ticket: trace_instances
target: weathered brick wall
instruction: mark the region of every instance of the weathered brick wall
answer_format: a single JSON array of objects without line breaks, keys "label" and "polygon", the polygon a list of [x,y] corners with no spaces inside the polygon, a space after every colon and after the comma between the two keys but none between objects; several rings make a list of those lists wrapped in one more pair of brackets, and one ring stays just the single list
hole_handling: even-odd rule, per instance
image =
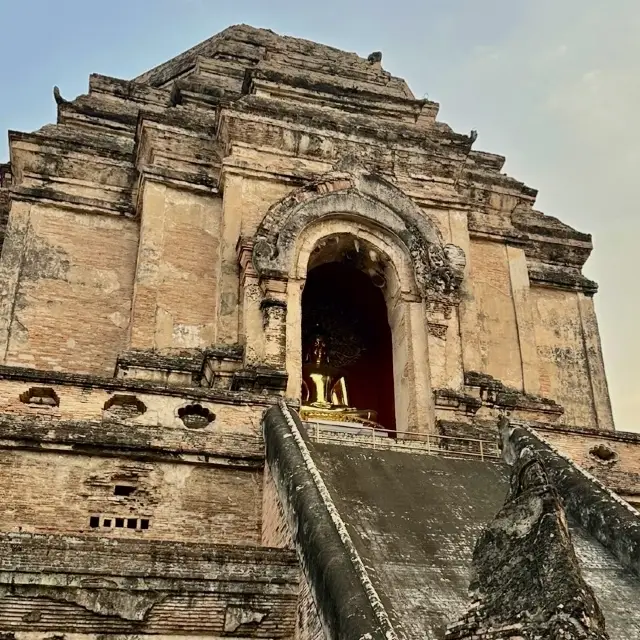
[{"label": "weathered brick wall", "polygon": [[298,602],[295,633],[295,640],[324,640],[325,636],[318,614],[318,613],[307,583],[304,577],[301,581],[301,587]]},{"label": "weathered brick wall", "polygon": [[[244,339],[239,333],[240,300],[239,295],[240,287],[237,254],[237,245],[240,237],[252,237],[269,207],[283,197],[291,189],[290,185],[272,181],[259,180],[232,175],[226,181],[224,190],[222,231],[221,236],[221,268],[218,286],[220,293],[217,333],[218,341],[233,343]],[[243,150],[250,154],[250,150]]]},{"label": "weathered brick wall", "polygon": [[[278,498],[274,481],[268,465],[265,465],[264,476],[262,512],[262,544],[266,546],[293,549],[294,545],[287,525],[282,507]],[[325,636],[318,615],[317,610],[305,578],[302,576],[297,608],[295,635],[295,640],[322,640]]]},{"label": "weathered brick wall", "polygon": [[[151,634],[159,640],[175,637],[219,638],[225,636],[268,638],[292,638],[294,633],[299,573],[294,553],[286,550],[155,541],[150,543],[142,538],[128,539],[91,538],[82,536],[49,536],[24,534],[0,535],[0,555],[3,571],[0,577],[0,628],[19,638],[43,639],[71,632],[74,639],[96,638],[98,634],[117,633],[119,638],[134,640]],[[27,579],[14,581],[9,568]]]},{"label": "weathered brick wall", "polygon": [[242,221],[241,236],[253,236],[256,232],[269,207],[274,204],[287,195],[292,189],[291,184],[275,182],[271,180],[262,180],[245,177],[242,181]]},{"label": "weathered brick wall", "polygon": [[[115,396],[134,398],[142,402],[145,408],[144,413],[130,418],[128,423],[138,425],[163,427],[162,432],[178,429],[183,432],[188,431],[178,414],[180,408],[192,403],[196,403],[211,410],[215,417],[211,425],[197,432],[202,434],[227,433],[243,434],[258,437],[260,432],[260,420],[265,405],[250,405],[245,402],[231,403],[212,402],[198,398],[192,398],[176,389],[174,393],[156,394],[124,390],[110,390],[58,384],[12,380],[0,380],[0,405],[2,413],[29,416],[45,419],[107,421],[111,419],[105,410],[105,405]],[[25,393],[32,389],[51,389],[59,398],[59,406],[46,406],[33,404],[23,401]]]},{"label": "weathered brick wall", "polygon": [[8,237],[0,267],[0,277],[5,284],[5,295],[0,304],[0,339],[7,364],[57,370],[112,375],[117,355],[126,347],[138,237],[138,223],[128,219],[71,212],[14,202],[9,220]]},{"label": "weathered brick wall", "polygon": [[540,431],[540,435],[553,446],[570,457],[578,465],[593,475],[612,490],[629,499],[636,504],[640,504],[640,438],[635,434],[628,434],[620,432],[610,434],[584,431],[561,431],[545,429]]},{"label": "weathered brick wall", "polygon": [[465,314],[461,319],[462,323],[476,322],[476,326],[463,326],[463,340],[474,338],[474,345],[462,344],[463,353],[475,348],[480,371],[489,374],[510,388],[557,401],[565,410],[562,419],[563,424],[612,429],[613,423],[592,300],[579,293],[545,287],[529,287],[523,253],[501,243],[473,240],[469,250],[470,267],[469,283],[473,296],[474,315]]},{"label": "weathered brick wall", "polygon": [[278,499],[274,482],[269,467],[265,465],[264,474],[262,511],[262,544],[271,547],[286,548],[293,549],[294,545],[284,517],[284,512]]},{"label": "weathered brick wall", "polygon": [[[138,461],[125,458],[117,459],[104,457],[4,449],[0,453],[0,484],[3,488],[3,498],[0,507],[0,531],[14,531],[140,537],[147,539],[261,545],[262,470]],[[131,495],[116,495],[116,486],[132,488]],[[128,518],[137,519],[136,530],[127,528]],[[91,527],[91,516],[100,518],[98,526]],[[117,528],[115,518],[126,519],[122,526]],[[103,526],[105,517],[112,520],[110,528]],[[148,520],[148,529],[140,524],[141,519]]]},{"label": "weathered brick wall", "polygon": [[[120,640],[139,640],[147,637],[156,640],[171,640],[177,638],[216,639],[230,635],[225,629],[229,617],[227,611],[235,609],[239,618],[245,610],[249,620],[252,612],[262,621],[257,630],[253,629],[255,623],[246,623],[239,630],[243,637],[256,637],[264,639],[285,639],[293,637],[295,621],[290,597],[213,593],[171,593],[151,609],[147,620],[137,622],[93,612],[76,603],[65,603],[63,594],[56,601],[40,597],[20,598],[13,596],[0,597],[0,625],[7,633],[4,637],[34,640],[43,640],[54,637],[70,637],[74,640],[94,640],[98,637],[109,637],[112,633]],[[33,632],[33,628],[48,629],[45,633]],[[73,635],[61,633],[73,630]],[[264,616],[266,610],[270,615]]]},{"label": "weathered brick wall", "polygon": [[[564,424],[592,427],[598,426],[594,410],[594,402],[587,359],[584,346],[583,332],[577,294],[570,292],[534,287],[531,291],[534,304],[535,336],[539,361],[540,389],[543,396],[551,397],[560,403],[565,409],[563,420]],[[605,429],[610,425],[602,425]]]},{"label": "weathered brick wall", "polygon": [[474,241],[470,247],[470,282],[476,306],[478,326],[474,329],[478,340],[476,348],[479,349],[482,372],[493,376],[508,386],[521,390],[523,385],[519,338],[512,294],[506,245],[501,243]]},{"label": "weathered brick wall", "polygon": [[219,269],[221,198],[204,196],[151,182],[145,185],[141,221],[141,226],[132,317],[131,346],[135,348],[160,349],[204,348],[216,342],[216,311],[219,295]]}]

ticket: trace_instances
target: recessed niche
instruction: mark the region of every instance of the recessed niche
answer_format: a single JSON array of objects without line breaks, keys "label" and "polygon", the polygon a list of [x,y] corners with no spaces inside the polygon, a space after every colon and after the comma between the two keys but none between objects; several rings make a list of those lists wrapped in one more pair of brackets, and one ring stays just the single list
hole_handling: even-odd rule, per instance
[{"label": "recessed niche", "polygon": [[32,387],[20,395],[19,398],[21,402],[34,406],[55,407],[59,406],[60,402],[59,398],[55,391],[51,388],[43,387]]},{"label": "recessed niche", "polygon": [[205,407],[204,407],[199,404],[191,404],[178,410],[178,416],[186,427],[192,429],[203,429],[215,420],[215,414]]},{"label": "recessed niche", "polygon": [[598,462],[605,464],[614,464],[618,459],[618,454],[611,448],[605,444],[601,443],[591,448],[589,452],[590,456]]},{"label": "recessed niche", "polygon": [[114,495],[127,497],[132,495],[135,491],[136,488],[134,486],[126,485],[115,485],[114,490]]},{"label": "recessed niche", "polygon": [[122,419],[133,419],[145,413],[147,409],[146,405],[134,395],[129,395],[117,394],[108,399],[103,408],[106,413],[106,417],[110,417]]},{"label": "recessed niche", "polygon": [[144,530],[148,530],[150,527],[150,519],[134,517],[130,518],[105,516],[90,516],[89,521],[90,528],[103,528],[111,529],[115,528],[122,529],[124,528],[137,531]]}]

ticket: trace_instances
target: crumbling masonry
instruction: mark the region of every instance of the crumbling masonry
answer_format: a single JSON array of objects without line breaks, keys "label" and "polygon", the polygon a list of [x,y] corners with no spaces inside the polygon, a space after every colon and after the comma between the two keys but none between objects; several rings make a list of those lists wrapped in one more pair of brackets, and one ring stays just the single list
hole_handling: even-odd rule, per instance
[{"label": "crumbling masonry", "polygon": [[[131,81],[92,74],[87,94],[72,99],[56,88],[57,121],[31,133],[9,131],[10,161],[0,165],[0,633],[7,640],[130,638],[444,638],[486,633],[483,637],[584,637],[640,638],[639,515],[631,505],[640,503],[640,438],[614,429],[593,301],[598,286],[581,274],[592,248],[591,237],[535,209],[536,191],[502,172],[504,158],[476,149],[477,133],[459,134],[437,119],[438,104],[416,99],[404,81],[384,71],[379,51],[365,57],[244,25],[228,29]],[[355,265],[375,283],[389,336],[388,359],[360,367],[368,381],[355,393],[388,394],[386,431],[299,421],[304,354],[305,284],[313,269],[332,263]],[[508,572],[528,576],[530,547],[550,573],[543,578],[554,589],[518,591]],[[518,561],[507,567],[499,553],[505,519],[524,533],[510,549]],[[465,617],[473,548],[479,538],[475,559],[480,618]],[[522,482],[524,449],[540,459],[540,483]],[[518,487],[503,510],[509,469],[514,462]],[[552,531],[555,542],[529,541],[530,531]],[[526,509],[544,514],[524,527]],[[569,622],[557,613],[557,606],[573,607]]]}]

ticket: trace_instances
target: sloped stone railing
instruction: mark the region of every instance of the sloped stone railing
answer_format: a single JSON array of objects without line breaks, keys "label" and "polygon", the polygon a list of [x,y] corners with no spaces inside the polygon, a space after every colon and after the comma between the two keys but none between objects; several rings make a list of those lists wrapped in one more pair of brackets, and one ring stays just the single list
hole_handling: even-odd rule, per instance
[{"label": "sloped stone railing", "polygon": [[319,421],[304,421],[309,438],[312,442],[371,448],[371,449],[405,451],[415,453],[479,459],[483,460],[488,459],[495,460],[501,457],[499,443],[495,440],[468,438],[438,434],[421,434],[415,433],[399,434],[395,431],[365,425],[344,423],[340,426]]}]

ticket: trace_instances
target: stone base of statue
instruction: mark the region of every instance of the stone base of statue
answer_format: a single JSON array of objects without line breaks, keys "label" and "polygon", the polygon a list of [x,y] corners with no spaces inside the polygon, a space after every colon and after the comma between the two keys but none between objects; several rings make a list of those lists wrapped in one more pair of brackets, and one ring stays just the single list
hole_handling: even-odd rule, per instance
[{"label": "stone base of statue", "polygon": [[377,418],[377,412],[370,410],[363,410],[347,407],[336,407],[328,403],[327,406],[317,406],[321,403],[317,403],[313,405],[303,405],[300,410],[300,416],[303,421],[311,422],[316,421],[327,421],[343,423],[350,423],[373,428],[379,430],[384,428],[376,422]]}]

